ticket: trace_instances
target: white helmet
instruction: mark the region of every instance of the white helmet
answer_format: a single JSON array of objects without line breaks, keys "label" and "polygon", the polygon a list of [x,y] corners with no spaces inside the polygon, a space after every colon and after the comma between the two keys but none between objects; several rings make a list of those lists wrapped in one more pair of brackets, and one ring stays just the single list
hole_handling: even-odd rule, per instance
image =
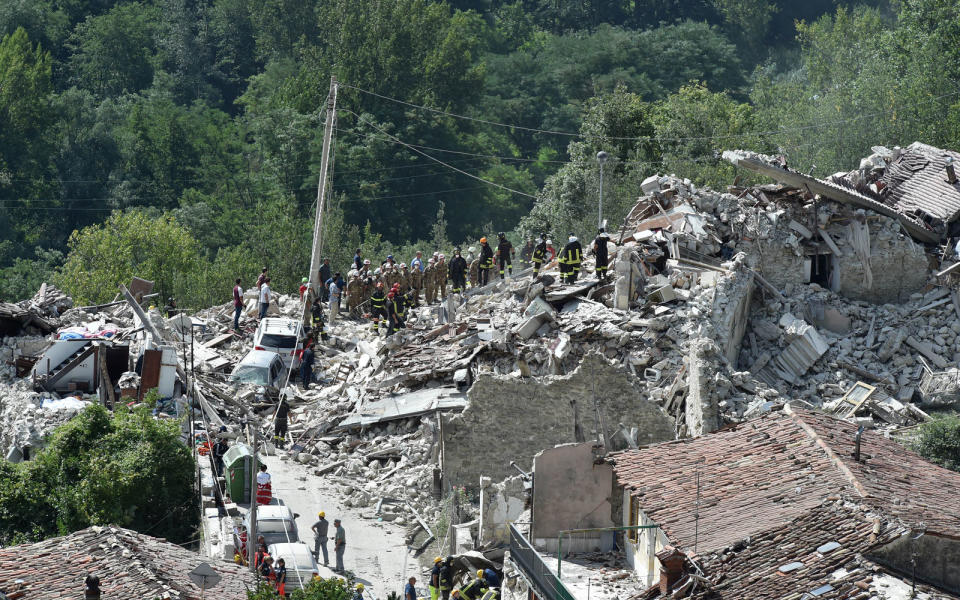
[{"label": "white helmet", "polygon": [[407,268],[407,267],[406,263],[400,263],[400,268]]},{"label": "white helmet", "polygon": [[577,241],[577,237],[575,236],[570,236],[569,238],[569,242],[573,242]]},{"label": "white helmet", "polygon": [[440,259],[444,259],[445,257],[445,255],[441,253],[442,254],[439,254],[438,258]]},{"label": "white helmet", "polygon": [[475,247],[474,246],[470,246],[468,249],[469,252],[473,252],[475,251]]},{"label": "white helmet", "polygon": [[552,245],[552,240],[548,239],[546,241],[547,246],[548,245]]}]

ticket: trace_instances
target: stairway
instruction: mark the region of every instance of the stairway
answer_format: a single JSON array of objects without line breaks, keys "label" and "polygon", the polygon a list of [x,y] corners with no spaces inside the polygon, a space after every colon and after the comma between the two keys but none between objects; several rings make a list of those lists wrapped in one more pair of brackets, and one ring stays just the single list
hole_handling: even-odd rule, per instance
[{"label": "stairway", "polygon": [[83,343],[77,343],[78,348],[74,352],[58,365],[50,370],[42,382],[43,387],[48,391],[53,392],[57,382],[74,368],[79,365],[91,355],[95,351],[95,347],[90,340]]}]

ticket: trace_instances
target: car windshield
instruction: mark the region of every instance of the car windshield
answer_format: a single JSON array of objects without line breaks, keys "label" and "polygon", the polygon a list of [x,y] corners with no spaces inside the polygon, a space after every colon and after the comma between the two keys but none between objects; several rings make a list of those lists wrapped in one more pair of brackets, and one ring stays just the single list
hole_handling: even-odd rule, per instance
[{"label": "car windshield", "polygon": [[261,338],[259,345],[263,347],[286,348],[296,348],[296,336],[264,333]]},{"label": "car windshield", "polygon": [[[293,521],[287,520],[271,519],[273,520],[258,520],[257,525],[258,531],[262,533],[281,533],[294,534],[294,525]],[[296,541],[295,537],[290,541]]]},{"label": "car windshield", "polygon": [[267,385],[269,381],[269,369],[266,367],[247,365],[239,365],[236,369],[230,376],[230,380],[236,382],[257,384],[258,385]]}]

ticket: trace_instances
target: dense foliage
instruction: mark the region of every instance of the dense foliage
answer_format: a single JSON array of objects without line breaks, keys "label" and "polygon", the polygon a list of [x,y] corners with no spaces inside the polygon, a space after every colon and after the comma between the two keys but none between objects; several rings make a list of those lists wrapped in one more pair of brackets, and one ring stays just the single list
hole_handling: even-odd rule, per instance
[{"label": "dense foliage", "polygon": [[945,468],[960,472],[960,417],[954,415],[936,418],[921,425],[916,438],[912,445],[913,449],[923,457]]},{"label": "dense foliage", "polygon": [[53,433],[47,446],[32,461],[15,464],[0,460],[0,544],[7,545],[62,535],[93,525],[115,524],[179,543],[194,539],[198,521],[193,461],[189,448],[180,441],[179,423],[171,421],[157,421],[146,408],[131,410],[120,408],[112,415],[100,405],[92,405]]},{"label": "dense foliage", "polygon": [[[327,579],[314,578],[302,589],[293,590],[289,596],[290,600],[350,600],[353,596],[350,583],[344,579],[335,577]],[[247,592],[247,600],[274,600],[279,597],[275,589],[266,582],[261,582],[256,589]]]},{"label": "dense foliage", "polygon": [[[596,151],[611,153],[604,188],[605,213],[614,224],[623,217],[645,175],[673,171],[701,184],[728,184],[733,172],[717,155],[734,146],[786,154],[791,164],[822,174],[854,166],[873,144],[904,145],[916,140],[949,147],[960,147],[960,6],[948,0],[815,0],[782,4],[763,0],[616,0],[603,3],[562,0],[395,0],[38,0],[0,3],[0,297],[13,300],[31,293],[37,282],[54,279],[84,300],[109,298],[131,274],[154,279],[186,308],[226,301],[235,276],[250,282],[265,264],[281,290],[292,291],[308,265],[327,90],[332,74],[341,82],[325,252],[342,268],[359,246],[372,255],[396,250],[404,260],[414,247],[447,249],[499,230],[591,233],[599,184]],[[172,255],[153,259],[142,255],[156,241]]]}]

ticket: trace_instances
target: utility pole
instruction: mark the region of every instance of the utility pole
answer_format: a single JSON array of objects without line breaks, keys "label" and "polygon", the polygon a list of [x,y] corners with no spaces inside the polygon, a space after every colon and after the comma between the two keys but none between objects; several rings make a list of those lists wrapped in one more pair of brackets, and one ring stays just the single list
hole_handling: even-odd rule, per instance
[{"label": "utility pole", "polygon": [[600,176],[598,207],[598,228],[603,226],[603,211],[602,207],[603,203],[603,167],[610,156],[604,150],[597,153],[596,157],[599,164]]},{"label": "utility pole", "polygon": [[321,263],[322,235],[322,218],[326,196],[327,176],[336,111],[337,89],[337,82],[335,76],[331,76],[330,89],[327,101],[325,129],[324,133],[319,180],[318,179],[317,201],[312,252],[308,282],[310,289],[315,289],[319,279],[318,271]]},{"label": "utility pole", "polygon": [[247,547],[248,561],[250,570],[256,573],[255,558],[257,534],[257,475],[258,471],[257,456],[257,429],[255,421],[252,420],[248,422],[250,429],[248,437],[251,443],[252,456],[251,461],[250,503],[249,516],[250,525],[247,535],[248,542]]}]

